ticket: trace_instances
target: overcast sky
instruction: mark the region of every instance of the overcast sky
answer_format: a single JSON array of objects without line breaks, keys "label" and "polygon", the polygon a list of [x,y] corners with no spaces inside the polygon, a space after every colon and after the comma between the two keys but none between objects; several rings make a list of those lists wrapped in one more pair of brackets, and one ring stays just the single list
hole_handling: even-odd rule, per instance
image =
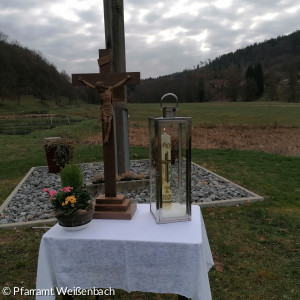
[{"label": "overcast sky", "polygon": [[[260,42],[270,38],[291,33],[300,29],[300,2],[296,0],[185,0],[124,0],[127,71],[141,71],[141,78],[155,77],[193,68],[197,64],[208,59],[213,59],[218,56],[246,46],[255,42]],[[16,40],[30,49],[40,51],[47,60],[56,66],[59,71],[65,70],[68,74],[75,73],[89,73],[98,72],[97,57],[99,48],[105,48],[103,5],[103,0],[0,0],[0,31],[8,35],[11,40]]]}]

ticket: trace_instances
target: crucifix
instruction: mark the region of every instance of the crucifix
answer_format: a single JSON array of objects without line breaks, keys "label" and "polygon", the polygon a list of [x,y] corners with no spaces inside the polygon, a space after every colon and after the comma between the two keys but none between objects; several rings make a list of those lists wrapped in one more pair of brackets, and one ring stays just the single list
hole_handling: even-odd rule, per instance
[{"label": "crucifix", "polygon": [[[80,74],[72,74],[72,84],[76,86],[87,86],[96,89],[100,95],[102,107],[101,108],[102,131],[103,139],[104,174],[105,182],[105,195],[102,195],[96,199],[96,209],[107,211],[111,208],[116,212],[112,214],[114,217],[105,216],[108,214],[95,211],[95,217],[112,218],[118,218],[116,213],[117,203],[126,207],[122,207],[123,211],[133,205],[127,201],[124,196],[116,195],[116,174],[115,151],[115,136],[113,122],[113,109],[112,102],[116,100],[122,100],[122,92],[120,97],[120,95],[116,89],[126,83],[129,84],[140,84],[140,72],[128,72],[112,73],[111,54],[110,49],[99,49],[99,55],[98,64],[100,68],[100,73]],[[103,204],[109,204],[109,208]]]}]

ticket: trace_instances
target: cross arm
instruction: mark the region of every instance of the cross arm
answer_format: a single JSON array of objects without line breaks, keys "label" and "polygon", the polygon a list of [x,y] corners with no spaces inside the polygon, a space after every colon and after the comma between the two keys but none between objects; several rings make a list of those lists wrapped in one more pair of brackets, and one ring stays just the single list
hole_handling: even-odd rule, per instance
[{"label": "cross arm", "polygon": [[128,76],[128,75],[132,77],[127,81],[126,80],[126,84],[133,84],[135,85],[140,84],[140,72],[119,72],[121,73],[116,73],[104,74],[99,73],[79,74],[72,74],[72,85],[75,86],[84,86],[84,83],[79,80],[80,77],[90,83],[94,85],[96,85],[97,80],[98,81],[103,81],[104,85],[108,86],[112,86],[118,83]]}]

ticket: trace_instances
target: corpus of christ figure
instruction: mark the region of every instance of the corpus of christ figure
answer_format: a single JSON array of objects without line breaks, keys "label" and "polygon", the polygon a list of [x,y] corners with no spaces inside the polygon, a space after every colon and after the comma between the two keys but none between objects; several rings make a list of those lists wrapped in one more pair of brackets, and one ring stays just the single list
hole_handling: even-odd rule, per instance
[{"label": "corpus of christ figure", "polygon": [[111,126],[113,115],[112,94],[114,89],[119,87],[125,84],[131,77],[132,76],[128,75],[125,78],[116,84],[112,86],[105,86],[103,82],[102,81],[98,81],[97,80],[96,85],[94,85],[80,77],[77,79],[80,81],[90,88],[96,89],[100,96],[101,104],[101,113],[100,117],[102,121],[103,131],[103,143],[108,143],[109,141],[109,137],[111,129]]}]

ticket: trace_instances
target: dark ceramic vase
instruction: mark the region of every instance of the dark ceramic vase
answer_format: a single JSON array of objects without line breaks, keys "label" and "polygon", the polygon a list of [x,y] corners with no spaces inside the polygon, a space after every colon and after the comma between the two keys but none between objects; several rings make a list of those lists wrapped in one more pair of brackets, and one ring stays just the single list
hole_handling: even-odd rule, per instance
[{"label": "dark ceramic vase", "polygon": [[56,217],[60,225],[67,228],[74,227],[79,227],[89,223],[92,219],[94,211],[94,206],[93,208],[87,211],[77,214],[68,215],[58,216]]},{"label": "dark ceramic vase", "polygon": [[46,151],[46,155],[48,166],[49,173],[59,173],[61,169],[60,166],[57,165],[55,159],[56,146],[49,146],[44,150]]}]

